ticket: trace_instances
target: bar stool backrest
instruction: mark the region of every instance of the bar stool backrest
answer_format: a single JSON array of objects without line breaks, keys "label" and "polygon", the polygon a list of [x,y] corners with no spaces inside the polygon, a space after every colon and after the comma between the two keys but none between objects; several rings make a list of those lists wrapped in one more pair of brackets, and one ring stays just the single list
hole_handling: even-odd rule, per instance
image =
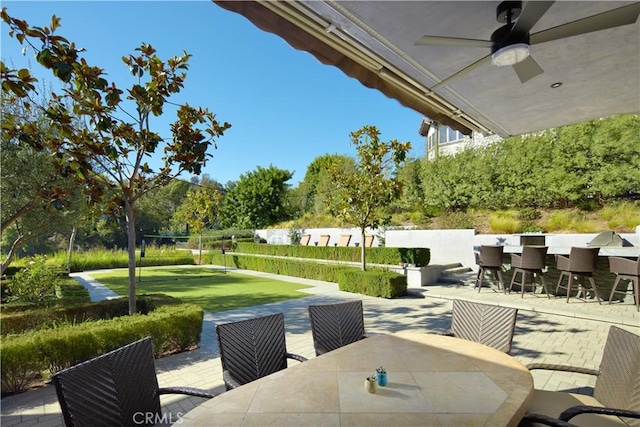
[{"label": "bar stool backrest", "polygon": [[479,259],[479,265],[485,267],[494,267],[498,268],[502,266],[503,260],[503,254],[504,246],[482,245],[480,250]]},{"label": "bar stool backrest", "polygon": [[544,246],[524,246],[522,252],[522,256],[520,268],[525,269],[537,269],[541,270],[545,268],[546,264],[546,258],[548,247]]},{"label": "bar stool backrest", "polygon": [[595,272],[597,268],[597,260],[599,251],[599,247],[591,248],[572,247],[570,251],[569,262],[569,271],[574,272]]}]

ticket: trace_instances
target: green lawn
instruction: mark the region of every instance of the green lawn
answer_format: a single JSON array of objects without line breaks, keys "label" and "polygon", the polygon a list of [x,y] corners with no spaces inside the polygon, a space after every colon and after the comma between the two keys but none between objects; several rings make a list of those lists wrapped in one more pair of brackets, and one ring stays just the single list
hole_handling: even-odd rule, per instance
[{"label": "green lawn", "polygon": [[[305,285],[230,272],[225,272],[209,268],[181,266],[171,267],[146,267],[136,271],[138,281],[136,287],[137,293],[163,293],[178,298],[183,301],[200,305],[203,309],[212,313],[297,298],[310,295],[296,291],[310,286]],[[127,268],[103,273],[92,273],[91,276],[118,294],[124,296],[128,295],[128,283]]]}]

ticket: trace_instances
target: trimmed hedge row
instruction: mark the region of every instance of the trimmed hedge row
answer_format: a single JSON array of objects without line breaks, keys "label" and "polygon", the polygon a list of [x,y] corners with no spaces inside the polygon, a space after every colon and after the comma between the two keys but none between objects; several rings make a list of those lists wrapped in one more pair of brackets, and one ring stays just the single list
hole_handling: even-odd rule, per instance
[{"label": "trimmed hedge row", "polygon": [[[0,333],[3,335],[24,333],[33,330],[45,329],[63,325],[73,325],[88,321],[105,320],[128,315],[128,297],[120,298],[95,302],[85,302],[67,305],[39,306],[32,308],[27,308],[23,306],[21,311],[3,311],[0,315]],[[147,314],[162,305],[180,304],[180,300],[163,294],[152,294],[148,295],[140,295],[137,300],[137,309],[140,314]]]},{"label": "trimmed hedge row", "polygon": [[365,271],[352,269],[352,270],[342,272],[339,281],[339,286],[340,290],[350,292],[385,298],[395,298],[400,297],[406,294],[407,284],[406,276],[388,271]]},{"label": "trimmed hedge row", "polygon": [[[246,254],[253,254],[330,260],[337,261],[357,262],[361,261],[361,247],[324,247],[314,246],[261,244],[244,242],[238,242],[233,251]],[[390,265],[397,265],[401,263],[415,264],[417,266],[427,266],[430,260],[430,250],[426,248],[403,248],[381,247],[366,248],[366,259],[367,263]]]},{"label": "trimmed hedge row", "polygon": [[327,263],[306,262],[297,260],[237,255],[227,256],[226,259],[219,253],[208,254],[210,263],[218,265],[232,265],[237,268],[290,276],[338,283],[341,290],[378,297],[389,298],[395,298],[405,295],[407,286],[406,276],[389,271],[375,268],[365,271],[353,267]]},{"label": "trimmed hedge row", "polygon": [[2,394],[24,391],[31,379],[48,369],[52,373],[92,358],[147,336],[152,336],[155,357],[171,352],[186,350],[199,343],[203,320],[203,308],[192,304],[179,304],[160,307],[146,315],[138,314],[76,325],[38,331],[19,335],[2,337],[2,352],[0,353]]}]

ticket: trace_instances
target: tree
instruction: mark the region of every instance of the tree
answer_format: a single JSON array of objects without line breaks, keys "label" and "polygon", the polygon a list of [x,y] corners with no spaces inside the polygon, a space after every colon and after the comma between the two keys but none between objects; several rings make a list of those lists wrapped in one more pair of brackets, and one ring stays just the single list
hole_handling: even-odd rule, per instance
[{"label": "tree", "polygon": [[224,212],[224,226],[244,229],[255,228],[261,228],[290,219],[292,209],[288,204],[287,194],[290,186],[285,183],[292,178],[293,174],[286,170],[280,169],[271,165],[267,168],[258,166],[256,170],[241,175],[239,180],[233,188],[228,191],[225,201]]},{"label": "tree", "polygon": [[[124,91],[105,79],[103,69],[89,65],[81,55],[84,50],[55,33],[60,24],[60,18],[53,16],[49,27],[31,27],[24,21],[11,17],[3,7],[1,17],[10,28],[9,35],[34,50],[37,62],[52,73],[64,85],[60,93],[54,93],[48,106],[43,111],[55,132],[53,134],[40,132],[35,124],[17,128],[11,123],[3,122],[2,127],[15,137],[39,150],[48,149],[58,159],[57,167],[60,172],[74,177],[94,202],[107,200],[106,208],[115,213],[123,211],[126,218],[129,279],[129,313],[136,313],[135,240],[136,232],[134,206],[144,194],[167,183],[184,172],[198,175],[210,155],[206,151],[231,126],[227,123],[220,124],[209,110],[184,104],[177,106],[176,121],[171,125],[172,139],[167,141],[151,128],[151,117],[162,115],[170,97],[183,89],[190,57],[188,53],[162,61],[151,45],[143,43],[134,54],[122,58],[135,80],[122,99]],[[2,90],[30,102],[36,80],[26,69],[12,70],[1,63]],[[145,160],[163,145],[162,167],[155,172]]]},{"label": "tree", "polygon": [[[0,195],[2,202],[0,213],[0,231],[2,235],[2,245],[9,248],[2,251],[5,256],[0,265],[0,276],[4,272],[20,249],[37,242],[42,237],[71,230],[72,218],[81,217],[81,210],[84,203],[77,188],[68,177],[62,176],[58,173],[48,150],[37,151],[3,128],[1,133],[0,160]],[[32,109],[19,98],[8,96],[2,93],[2,112],[3,122],[9,122],[16,126],[23,126],[27,123],[33,124],[43,133],[56,132],[48,126],[40,111]],[[44,104],[43,99],[38,99],[38,104]]]},{"label": "tree", "polygon": [[329,171],[333,168],[339,168],[346,172],[355,170],[355,162],[353,158],[345,155],[333,154],[325,154],[315,158],[308,166],[303,180],[296,189],[296,204],[303,213],[311,212],[317,214],[322,214],[326,213],[327,209],[326,197],[333,187]]},{"label": "tree", "polygon": [[191,231],[199,234],[199,258],[201,264],[202,256],[202,235],[204,230],[217,224],[222,213],[224,195],[219,188],[198,187],[194,190],[189,191],[183,204],[177,210],[175,215],[176,219],[189,225]]},{"label": "tree", "polygon": [[[360,228],[362,240],[364,244],[366,228],[370,227],[374,229],[389,222],[391,216],[387,207],[400,196],[401,189],[400,182],[397,176],[397,169],[402,165],[411,146],[410,142],[399,142],[395,139],[387,142],[380,141],[380,131],[374,126],[365,126],[350,134],[351,143],[356,146],[358,160],[354,171],[346,172],[334,166],[331,171],[331,176],[336,189],[328,195],[332,212],[343,219],[348,223]],[[366,245],[361,244],[361,261],[362,271],[366,270]]]}]

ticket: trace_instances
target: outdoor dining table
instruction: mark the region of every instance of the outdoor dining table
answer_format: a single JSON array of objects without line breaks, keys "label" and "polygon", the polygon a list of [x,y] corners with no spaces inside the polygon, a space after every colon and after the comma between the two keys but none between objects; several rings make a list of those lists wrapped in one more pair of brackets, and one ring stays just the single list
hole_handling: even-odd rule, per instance
[{"label": "outdoor dining table", "polygon": [[[176,426],[269,425],[316,425],[339,426],[355,425],[434,426],[487,425],[494,426],[516,426],[526,412],[533,395],[534,386],[531,374],[518,360],[500,351],[478,343],[442,335],[415,333],[396,333],[385,335],[375,335],[301,363],[226,392],[205,402],[183,415]],[[365,390],[365,381],[381,365],[387,370],[388,384],[372,394]]]}]

